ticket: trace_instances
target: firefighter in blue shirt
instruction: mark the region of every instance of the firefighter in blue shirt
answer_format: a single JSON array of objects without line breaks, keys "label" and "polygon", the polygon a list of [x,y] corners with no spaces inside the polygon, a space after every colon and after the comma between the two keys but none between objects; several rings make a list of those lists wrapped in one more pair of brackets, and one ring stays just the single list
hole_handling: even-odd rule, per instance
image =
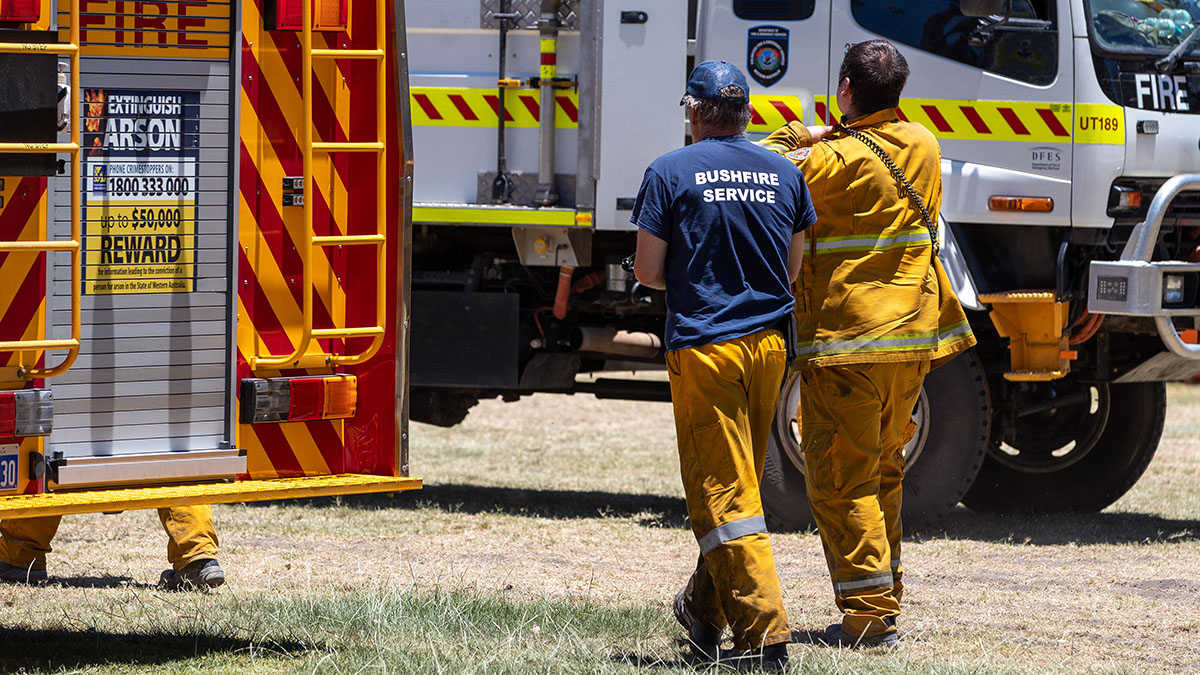
[{"label": "firefighter in blue shirt", "polygon": [[790,634],[762,509],[759,489],[768,434],[787,361],[785,337],[792,324],[793,300],[790,287],[799,270],[804,230],[817,219],[804,180],[789,161],[750,142],[742,135],[750,119],[749,88],[741,71],[727,62],[705,61],[692,70],[682,104],[688,108],[693,144],[658,157],[647,170],[630,219],[639,228],[635,272],[642,285],[667,290],[666,344],[681,469],[691,525],[700,547],[700,558],[688,584],[677,594],[674,610],[699,658],[724,660],[718,646],[725,626],[731,630],[735,651],[730,658],[761,660],[763,667],[783,667]]}]

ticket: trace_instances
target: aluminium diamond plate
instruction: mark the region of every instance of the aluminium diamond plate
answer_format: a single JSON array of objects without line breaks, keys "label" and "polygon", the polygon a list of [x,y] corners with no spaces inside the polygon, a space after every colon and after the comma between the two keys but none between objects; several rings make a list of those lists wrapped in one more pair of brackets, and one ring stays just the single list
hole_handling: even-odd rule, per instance
[{"label": "aluminium diamond plate", "polygon": [[[509,27],[516,30],[537,29],[537,24],[540,4],[539,0],[509,0],[508,5],[509,11],[521,15]],[[560,0],[557,11],[561,30],[579,30],[579,13],[581,0]],[[499,22],[494,15],[500,12],[500,0],[480,0],[480,27],[487,29],[499,29]]]}]

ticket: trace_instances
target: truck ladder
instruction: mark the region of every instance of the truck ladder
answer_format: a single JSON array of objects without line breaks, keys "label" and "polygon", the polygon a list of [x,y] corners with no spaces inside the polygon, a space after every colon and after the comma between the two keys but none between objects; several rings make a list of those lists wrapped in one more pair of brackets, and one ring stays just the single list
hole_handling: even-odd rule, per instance
[{"label": "truck ladder", "polygon": [[[302,29],[301,33],[303,120],[301,147],[303,155],[303,178],[306,193],[313,184],[313,153],[370,152],[376,155],[377,192],[376,233],[363,235],[315,236],[313,230],[313,200],[305,197],[303,205],[303,230],[300,234],[302,301],[302,333],[292,353],[287,355],[256,355],[249,358],[250,369],[288,367],[297,368],[360,364],[374,356],[382,345],[386,318],[386,152],[386,7],[385,0],[375,0],[375,49],[314,49],[312,45],[312,2],[302,1]],[[358,59],[373,60],[376,65],[376,142],[313,142],[312,71],[314,60]],[[313,290],[310,275],[314,247],[368,245],[376,247],[376,299],[375,324],[370,326],[318,329],[313,327]],[[326,353],[306,354],[313,339],[371,337],[372,341],[367,349],[356,355],[337,355]],[[352,35],[352,12],[345,31]]]},{"label": "truck ladder", "polygon": [[[62,251],[71,253],[71,337],[67,339],[55,339],[0,341],[0,352],[12,351],[17,353],[19,359],[18,376],[26,380],[58,376],[66,372],[77,358],[81,339],[81,209],[80,90],[79,85],[80,63],[79,0],[70,0],[70,18],[69,43],[0,43],[0,53],[46,54],[67,55],[70,61],[70,143],[0,142],[0,153],[49,154],[68,153],[71,157],[71,236],[70,240],[0,241],[0,252],[40,252]],[[24,353],[51,349],[67,349],[68,353],[62,362],[52,368],[24,367]]]}]

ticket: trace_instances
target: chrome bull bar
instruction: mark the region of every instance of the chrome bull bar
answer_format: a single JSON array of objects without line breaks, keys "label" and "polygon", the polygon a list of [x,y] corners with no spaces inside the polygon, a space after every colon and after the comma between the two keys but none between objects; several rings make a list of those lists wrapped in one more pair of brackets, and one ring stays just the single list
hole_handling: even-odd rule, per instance
[{"label": "chrome bull bar", "polygon": [[1200,318],[1200,264],[1171,261],[1151,262],[1163,220],[1172,201],[1184,190],[1200,190],[1200,174],[1183,174],[1171,178],[1162,185],[1152,200],[1144,220],[1136,225],[1118,261],[1093,261],[1089,267],[1088,310],[1093,313],[1153,317],[1158,332],[1166,348],[1178,357],[1200,360],[1200,344],[1190,344],[1183,341],[1172,319],[1181,316]]}]

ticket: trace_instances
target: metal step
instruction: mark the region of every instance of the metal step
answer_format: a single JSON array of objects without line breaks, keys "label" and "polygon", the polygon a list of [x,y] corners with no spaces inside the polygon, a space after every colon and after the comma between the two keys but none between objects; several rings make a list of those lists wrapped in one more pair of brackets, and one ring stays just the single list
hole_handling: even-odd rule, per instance
[{"label": "metal step", "polygon": [[188,505],[228,503],[400,491],[418,489],[422,486],[421,478],[380,476],[356,474],[340,474],[324,476],[252,480],[206,484],[47,493],[34,495],[17,495],[0,497],[0,519],[118,511]]}]

